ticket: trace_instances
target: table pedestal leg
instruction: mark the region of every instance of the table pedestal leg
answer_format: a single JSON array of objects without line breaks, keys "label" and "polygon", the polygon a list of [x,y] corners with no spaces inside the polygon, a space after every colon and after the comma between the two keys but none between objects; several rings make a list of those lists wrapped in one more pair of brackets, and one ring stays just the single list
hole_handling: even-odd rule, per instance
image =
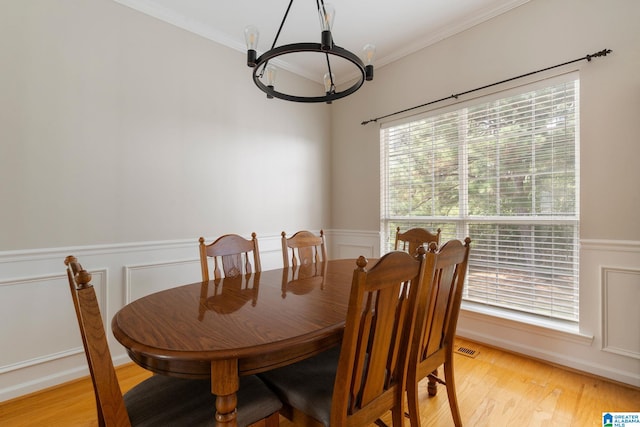
[{"label": "table pedestal leg", "polygon": [[211,362],[211,385],[212,393],[216,395],[216,413],[215,415],[217,427],[237,427],[237,398],[236,393],[239,388],[239,383],[238,364],[236,359],[231,360],[215,360]]}]

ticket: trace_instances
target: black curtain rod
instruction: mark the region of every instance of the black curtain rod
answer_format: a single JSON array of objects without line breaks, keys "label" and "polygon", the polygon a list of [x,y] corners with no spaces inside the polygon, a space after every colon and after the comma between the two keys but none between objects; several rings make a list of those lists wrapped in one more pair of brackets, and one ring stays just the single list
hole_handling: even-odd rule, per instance
[{"label": "black curtain rod", "polygon": [[610,49],[604,49],[593,54],[587,54],[586,56],[562,63],[507,79],[456,94],[432,101],[416,106],[402,110],[382,116],[364,121],[360,124],[365,125],[371,122],[376,122],[381,119],[382,119],[413,110],[450,99],[457,99],[461,96],[477,91],[529,76],[538,73],[546,71],[580,61],[584,60],[591,61],[592,58],[605,56],[613,51]]}]

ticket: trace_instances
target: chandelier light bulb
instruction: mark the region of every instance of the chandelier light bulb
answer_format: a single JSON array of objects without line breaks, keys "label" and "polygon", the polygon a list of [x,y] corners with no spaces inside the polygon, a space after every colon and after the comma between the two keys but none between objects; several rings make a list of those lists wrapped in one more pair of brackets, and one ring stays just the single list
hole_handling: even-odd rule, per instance
[{"label": "chandelier light bulb", "polygon": [[[272,91],[274,88],[276,79],[277,71],[276,67],[272,65],[267,65],[265,68],[264,72],[266,76],[267,88],[271,89]],[[266,98],[272,99],[273,97],[274,96],[268,93]]]},{"label": "chandelier light bulb", "polygon": [[374,72],[373,62],[375,58],[376,48],[374,44],[368,44],[363,47],[364,58],[365,70],[365,79],[370,82],[373,78],[373,70]]},{"label": "chandelier light bulb", "polygon": [[326,51],[331,50],[333,46],[333,42],[331,32],[333,25],[335,17],[335,10],[333,5],[326,3],[320,2],[318,11],[319,15],[321,30],[321,50]]},{"label": "chandelier light bulb", "polygon": [[247,65],[250,67],[254,67],[256,64],[256,59],[257,55],[256,51],[259,38],[259,31],[255,26],[251,25],[245,28],[244,32],[246,45],[247,45]]},{"label": "chandelier light bulb", "polygon": [[335,79],[335,74],[331,73],[326,73],[325,72],[323,81],[324,79],[325,92],[330,93],[334,93],[335,91],[335,83],[334,85]]},{"label": "chandelier light bulb", "polygon": [[[327,95],[331,95],[335,93],[336,89],[335,88],[335,75],[332,73],[325,73],[323,79],[324,80],[325,92]],[[329,100],[325,103],[330,104],[333,102]]]},{"label": "chandelier light bulb", "polygon": [[259,38],[259,30],[255,26],[251,25],[246,27],[244,31],[246,44],[248,49],[252,49],[256,51]]},{"label": "chandelier light bulb", "polygon": [[327,4],[321,2],[319,8],[319,14],[321,30],[324,31],[330,31],[332,30],[335,17],[335,9],[333,5],[328,3]]},{"label": "chandelier light bulb", "polygon": [[277,69],[275,66],[271,65],[267,65],[265,69],[265,70],[267,85],[273,87],[275,84],[277,73]]},{"label": "chandelier light bulb", "polygon": [[372,44],[368,44],[363,47],[364,59],[365,65],[373,65],[373,62],[375,58],[376,48],[376,46]]}]

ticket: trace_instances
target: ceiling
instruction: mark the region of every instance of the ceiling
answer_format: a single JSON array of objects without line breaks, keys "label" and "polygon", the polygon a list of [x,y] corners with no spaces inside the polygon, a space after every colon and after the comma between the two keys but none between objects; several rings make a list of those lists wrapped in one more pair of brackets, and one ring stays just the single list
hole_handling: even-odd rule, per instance
[{"label": "ceiling", "polygon": [[[525,3],[530,0],[350,0],[344,1],[332,0],[336,12],[332,35],[336,44],[359,55],[364,45],[370,43],[376,46],[375,68],[379,68],[438,41],[467,29]],[[115,1],[239,51],[246,52],[243,29],[248,25],[255,25],[260,31],[258,55],[270,49],[290,0],[113,0]],[[316,2],[312,0],[297,0],[292,6],[276,45],[299,42],[319,42],[320,31]],[[326,61],[321,54],[293,54],[281,56],[271,61],[280,67],[309,79],[321,82],[327,65],[318,65],[318,60]],[[331,56],[333,71],[339,84],[355,78],[357,70],[346,61]]]}]

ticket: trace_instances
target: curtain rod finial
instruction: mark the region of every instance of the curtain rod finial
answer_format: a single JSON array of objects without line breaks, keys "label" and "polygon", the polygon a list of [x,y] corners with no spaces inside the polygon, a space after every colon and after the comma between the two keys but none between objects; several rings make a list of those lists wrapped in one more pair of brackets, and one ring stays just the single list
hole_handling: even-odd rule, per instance
[{"label": "curtain rod finial", "polygon": [[590,54],[586,55],[586,60],[590,62],[592,58],[596,57],[600,57],[605,56],[613,51],[610,49],[604,49],[600,51],[593,54]]}]

